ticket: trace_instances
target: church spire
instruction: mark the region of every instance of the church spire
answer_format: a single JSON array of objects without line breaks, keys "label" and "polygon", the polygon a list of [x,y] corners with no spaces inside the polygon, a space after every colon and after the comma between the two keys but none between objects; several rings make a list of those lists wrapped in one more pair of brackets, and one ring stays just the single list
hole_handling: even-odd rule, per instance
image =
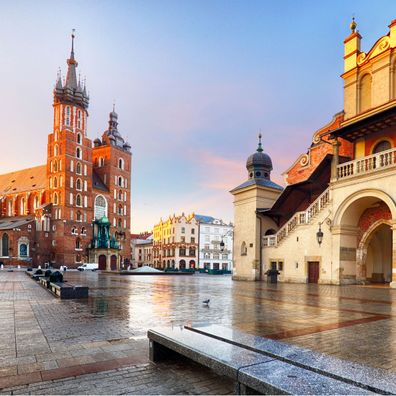
[{"label": "church spire", "polygon": [[77,68],[78,64],[74,56],[74,47],[75,29],[73,29],[72,32],[71,39],[72,37],[72,42],[70,58],[67,60],[68,68],[65,87],[68,88],[75,90],[77,87],[76,66]]},{"label": "church spire", "polygon": [[259,141],[258,145],[257,152],[263,152],[262,144],[261,141],[262,135],[260,132],[258,136],[259,137]]}]

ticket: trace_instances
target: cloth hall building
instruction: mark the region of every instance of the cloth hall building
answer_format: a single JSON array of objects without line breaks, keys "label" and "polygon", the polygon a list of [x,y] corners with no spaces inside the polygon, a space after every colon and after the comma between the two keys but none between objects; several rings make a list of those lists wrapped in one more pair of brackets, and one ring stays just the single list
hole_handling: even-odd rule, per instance
[{"label": "cloth hall building", "polygon": [[78,80],[76,74],[77,62],[74,55],[74,35],[73,33],[71,54],[67,62],[68,67],[65,82],[59,73],[53,93],[53,131],[48,136],[46,163],[40,166],[0,175],[0,262],[7,265],[31,265],[36,266],[48,263],[56,266],[65,265],[70,268],[76,267],[84,262],[98,262],[100,269],[117,269],[130,261],[130,211],[131,147],[123,138],[118,130],[118,116],[113,109],[109,117],[109,125],[106,131],[92,143],[87,134],[88,105],[89,101],[85,85]]},{"label": "cloth hall building", "polygon": [[396,19],[389,26],[389,32],[378,40],[367,53],[360,50],[361,37],[356,28],[355,20],[351,24],[351,33],[344,41],[344,72],[341,77],[344,83],[344,107],[329,123],[314,133],[308,152],[300,155],[284,174],[288,186],[283,188],[271,181],[272,159],[262,151],[261,141],[257,150],[247,160],[248,180],[231,191],[234,196],[235,221],[234,240],[234,280],[264,280],[267,269],[276,269],[279,273],[280,281],[342,284],[376,282],[387,283],[396,288]]}]

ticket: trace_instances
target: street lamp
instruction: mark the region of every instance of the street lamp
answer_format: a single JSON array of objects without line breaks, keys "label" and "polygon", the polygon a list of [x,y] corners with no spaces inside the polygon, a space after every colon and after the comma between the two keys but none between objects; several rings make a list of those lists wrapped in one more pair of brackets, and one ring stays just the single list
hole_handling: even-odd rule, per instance
[{"label": "street lamp", "polygon": [[323,240],[323,235],[324,235],[321,229],[321,224],[323,223],[319,223],[319,229],[316,234],[317,241],[319,245],[320,246]]},{"label": "street lamp", "polygon": [[222,253],[224,250],[225,244],[223,240],[223,238],[220,243],[220,249]]}]

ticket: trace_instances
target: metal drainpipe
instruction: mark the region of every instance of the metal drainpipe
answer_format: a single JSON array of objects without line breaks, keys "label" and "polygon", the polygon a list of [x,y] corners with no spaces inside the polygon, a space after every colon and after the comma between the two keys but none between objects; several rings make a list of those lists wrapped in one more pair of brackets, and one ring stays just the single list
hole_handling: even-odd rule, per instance
[{"label": "metal drainpipe", "polygon": [[262,224],[261,219],[256,210],[256,217],[259,221],[259,279],[260,281],[263,280],[262,277]]}]

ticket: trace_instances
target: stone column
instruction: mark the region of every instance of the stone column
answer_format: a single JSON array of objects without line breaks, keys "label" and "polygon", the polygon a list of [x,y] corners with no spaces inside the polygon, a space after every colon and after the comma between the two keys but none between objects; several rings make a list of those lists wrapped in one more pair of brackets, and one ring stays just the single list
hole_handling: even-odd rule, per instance
[{"label": "stone column", "polygon": [[392,225],[392,282],[390,283],[390,287],[395,288],[396,288],[396,223],[395,221]]},{"label": "stone column", "polygon": [[332,141],[333,153],[333,157],[331,165],[331,180],[337,180],[337,167],[339,164],[339,148],[341,144],[340,143],[338,140],[338,138],[336,138]]}]

